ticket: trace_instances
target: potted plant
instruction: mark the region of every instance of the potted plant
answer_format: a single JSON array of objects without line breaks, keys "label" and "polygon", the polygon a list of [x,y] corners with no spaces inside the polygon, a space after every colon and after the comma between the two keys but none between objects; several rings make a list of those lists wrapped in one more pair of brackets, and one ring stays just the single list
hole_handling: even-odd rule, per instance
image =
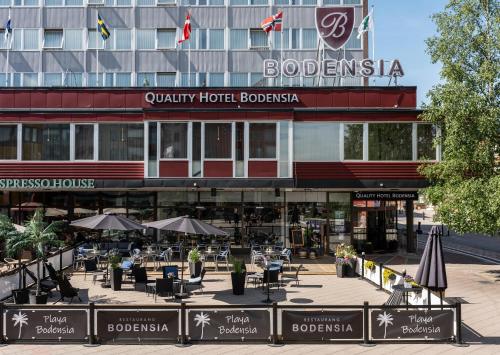
[{"label": "potted plant", "polygon": [[188,257],[189,269],[191,277],[198,277],[201,273],[202,265],[201,258],[201,254],[197,248],[193,248],[188,254]]},{"label": "potted plant", "polygon": [[357,261],[356,258],[356,253],[354,247],[350,245],[341,244],[336,247],[336,255],[337,277],[355,277],[355,269]]},{"label": "potted plant", "polygon": [[231,261],[233,267],[233,271],[231,273],[232,289],[234,295],[242,295],[244,294],[246,275],[246,269],[245,264],[241,259],[232,258]]},{"label": "potted plant", "polygon": [[23,251],[31,247],[31,243],[23,234],[16,230],[11,220],[6,215],[0,215],[0,239],[6,242],[5,246],[7,257],[17,258],[19,261],[19,282],[18,289],[11,290],[15,304],[24,304],[29,302],[29,291],[24,287],[25,283],[23,271],[21,267],[21,255]]},{"label": "potted plant", "polygon": [[343,257],[337,257],[336,260],[336,271],[337,277],[342,278],[347,277],[348,271],[347,272],[348,266],[348,259]]},{"label": "potted plant", "polygon": [[370,260],[366,260],[364,264],[365,269],[370,272],[373,272],[375,270],[376,266],[374,262]]},{"label": "potted plant", "polygon": [[30,294],[30,303],[39,304],[46,304],[48,296],[47,293],[41,291],[41,274],[40,261],[45,257],[46,251],[50,246],[62,246],[62,242],[58,238],[57,233],[60,228],[61,222],[55,222],[48,224],[43,221],[44,214],[42,209],[37,209],[31,219],[27,222],[25,230],[23,234],[34,249],[37,259],[37,278],[36,291]]},{"label": "potted plant", "polygon": [[383,282],[384,284],[388,284],[390,281],[394,281],[396,279],[396,275],[391,269],[385,268],[383,272]]},{"label": "potted plant", "polygon": [[110,281],[112,290],[117,291],[121,290],[122,280],[123,274],[123,270],[120,266],[121,260],[121,256],[119,255],[112,255],[109,259],[109,263],[111,271],[110,272]]}]

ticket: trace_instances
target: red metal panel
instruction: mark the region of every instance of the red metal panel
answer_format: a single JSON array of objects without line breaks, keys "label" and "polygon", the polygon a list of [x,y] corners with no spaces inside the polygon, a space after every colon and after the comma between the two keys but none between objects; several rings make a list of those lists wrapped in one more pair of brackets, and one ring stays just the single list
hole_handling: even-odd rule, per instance
[{"label": "red metal panel", "polygon": [[248,162],[248,176],[252,178],[257,178],[270,177],[277,178],[277,161],[258,161],[252,160]]},{"label": "red metal panel", "polygon": [[[30,93],[27,91],[20,91],[15,93],[13,103],[14,103],[14,107],[19,108],[30,108],[31,101],[30,97]],[[10,106],[7,107],[12,107],[12,102]]]},{"label": "red metal panel", "polygon": [[358,179],[424,179],[424,177],[418,173],[417,169],[420,163],[412,162],[310,162],[294,162],[296,178],[301,179],[331,179],[335,180]]},{"label": "red metal panel", "polygon": [[221,177],[233,177],[233,161],[204,161],[204,177],[210,178]]},{"label": "red metal panel", "polygon": [[62,91],[48,91],[47,94],[47,104],[46,104],[48,108],[58,108],[62,107]]},{"label": "red metal panel", "polygon": [[143,162],[88,162],[83,163],[67,162],[54,163],[52,162],[38,162],[34,163],[26,162],[21,163],[0,163],[0,175],[4,178],[82,178],[105,179],[144,179],[144,166]]},{"label": "red metal panel", "polygon": [[5,108],[12,107],[13,105],[15,96],[13,91],[9,90],[3,90],[5,91],[1,91],[0,98],[0,107]]},{"label": "red metal panel", "polygon": [[30,96],[30,101],[31,99],[30,106],[32,108],[46,108],[47,98],[47,93],[43,91],[35,91],[37,92],[32,92]]},{"label": "red metal panel", "polygon": [[87,92],[81,92],[79,93],[78,94],[77,103],[77,107],[84,108],[89,108],[93,107],[93,93]]},{"label": "red metal panel", "polygon": [[108,94],[109,98],[109,106],[115,108],[125,108],[126,106],[126,95],[124,95],[124,92],[111,92]]},{"label": "red metal panel", "polygon": [[159,161],[159,177],[166,178],[180,178],[189,176],[189,161]]},{"label": "red metal panel", "polygon": [[367,107],[380,107],[380,96],[378,92],[370,91],[366,91],[364,97],[365,95],[364,106]]},{"label": "red metal panel", "polygon": [[334,107],[349,107],[349,92],[345,91],[343,92],[337,92],[334,97],[333,100],[332,104],[329,106]]},{"label": "red metal panel", "polygon": [[95,97],[93,99],[94,103],[94,107],[97,108],[103,108],[110,107],[109,104],[109,96],[107,92],[95,92],[93,96]]},{"label": "red metal panel", "polygon": [[348,93],[349,97],[349,102],[348,107],[363,107],[364,105],[364,92],[358,91],[351,91]]},{"label": "red metal panel", "polygon": [[79,96],[78,92],[63,92],[62,95],[62,107],[66,108],[70,108],[77,107],[78,103],[78,96]]}]

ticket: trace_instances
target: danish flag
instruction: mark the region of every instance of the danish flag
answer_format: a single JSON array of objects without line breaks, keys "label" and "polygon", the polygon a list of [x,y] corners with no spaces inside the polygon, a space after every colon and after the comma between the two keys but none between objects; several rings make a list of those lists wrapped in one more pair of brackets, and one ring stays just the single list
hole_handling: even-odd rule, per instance
[{"label": "danish flag", "polygon": [[188,13],[184,24],[182,37],[178,42],[178,44],[180,44],[185,41],[188,40],[189,40],[191,32],[190,14]]},{"label": "danish flag", "polygon": [[276,15],[270,16],[263,20],[261,24],[261,27],[264,32],[268,33],[273,30],[281,33],[282,27],[283,12],[279,11]]}]

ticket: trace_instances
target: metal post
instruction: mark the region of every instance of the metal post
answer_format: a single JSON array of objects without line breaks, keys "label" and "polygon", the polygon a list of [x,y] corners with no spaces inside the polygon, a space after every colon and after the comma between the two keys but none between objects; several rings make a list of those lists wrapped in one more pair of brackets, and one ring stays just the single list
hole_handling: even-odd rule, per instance
[{"label": "metal post", "polygon": [[369,342],[369,331],[370,327],[369,320],[369,304],[366,300],[363,304],[363,343],[359,345],[367,347],[372,347],[376,345],[374,344]]},{"label": "metal post", "polygon": [[2,302],[0,302],[0,347],[6,346],[7,345],[5,341],[4,334],[3,336],[4,332],[3,326],[4,324],[3,320],[4,316],[4,303]]},{"label": "metal post", "polygon": [[278,335],[278,306],[277,302],[273,302],[272,307],[272,331],[271,344],[269,344],[269,346],[276,347],[284,346],[284,344],[280,342]]},{"label": "metal post", "polygon": [[361,275],[359,279],[363,280],[364,278],[364,272],[365,256],[365,252],[362,252],[361,256],[362,260],[361,267]]},{"label": "metal post", "polygon": [[383,263],[380,263],[379,268],[379,289],[377,290],[383,290]]},{"label": "metal post", "polygon": [[180,325],[181,329],[181,333],[179,341],[175,346],[182,347],[188,346],[186,340],[186,304],[185,302],[181,302],[180,313],[181,320]]},{"label": "metal post", "polygon": [[455,306],[455,311],[456,329],[456,333],[455,342],[453,345],[460,347],[467,347],[470,345],[468,344],[463,342],[462,337],[462,322],[461,307],[461,303],[456,301]]},{"label": "metal post", "polygon": [[89,332],[88,337],[89,341],[86,345],[85,343],[84,346],[89,347],[96,347],[100,345],[96,342],[95,337],[95,306],[94,302],[90,302],[88,307],[89,311]]},{"label": "metal post", "polygon": [[63,266],[63,256],[62,258],[63,252],[63,248],[59,248],[59,271],[62,271],[63,267],[62,264]]}]

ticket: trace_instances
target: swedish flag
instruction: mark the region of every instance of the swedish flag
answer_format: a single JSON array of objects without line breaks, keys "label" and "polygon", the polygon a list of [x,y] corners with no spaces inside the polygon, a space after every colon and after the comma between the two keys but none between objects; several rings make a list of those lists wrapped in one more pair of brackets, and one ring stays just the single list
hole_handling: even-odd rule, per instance
[{"label": "swedish flag", "polygon": [[100,33],[104,41],[110,37],[110,32],[102,19],[98,13],[97,26],[98,32]]}]

